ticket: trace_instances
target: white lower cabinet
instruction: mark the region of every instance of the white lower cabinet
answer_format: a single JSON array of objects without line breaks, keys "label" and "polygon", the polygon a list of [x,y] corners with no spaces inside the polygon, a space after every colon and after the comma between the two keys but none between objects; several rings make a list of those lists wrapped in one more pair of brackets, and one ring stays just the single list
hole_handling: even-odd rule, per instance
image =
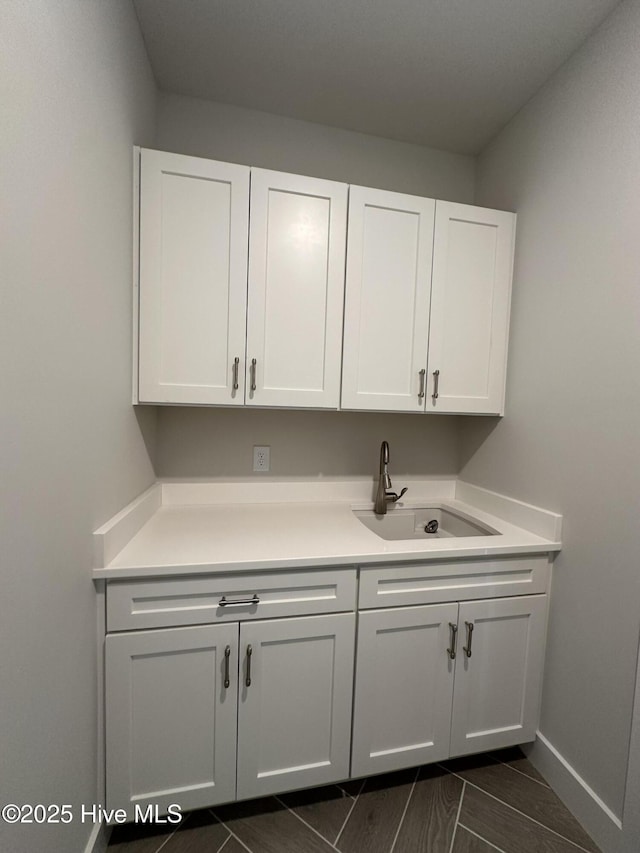
[{"label": "white lower cabinet", "polygon": [[440,604],[430,606],[368,611],[359,614],[357,664],[355,688],[352,775],[364,775],[441,760],[448,757],[451,708],[455,667],[446,654],[450,623],[457,620],[458,604]]},{"label": "white lower cabinet", "polygon": [[[317,569],[110,582],[106,598],[108,632],[105,644],[106,797],[108,809],[125,809],[130,820],[136,818],[136,806],[164,811],[173,803],[190,810],[434,762],[455,756],[495,749],[534,740],[537,726],[544,654],[549,562],[545,554],[488,561],[430,561],[410,566],[362,566],[358,586],[356,568]],[[524,587],[530,594],[498,596]],[[356,598],[360,608],[356,643]]]},{"label": "white lower cabinet", "polygon": [[359,618],[354,710],[352,775],[366,775],[441,760],[449,757],[509,746],[534,740],[537,725],[542,672],[546,613],[546,595],[526,596],[361,612]]},{"label": "white lower cabinet", "polygon": [[[185,811],[227,801],[235,797],[238,645],[238,624],[226,624],[113,634],[106,637],[106,768],[108,808],[125,808],[130,819],[134,819],[135,806],[158,805],[162,810],[173,803],[179,803]],[[226,662],[234,680],[225,688]]]},{"label": "white lower cabinet", "polygon": [[238,719],[237,798],[245,799],[290,789],[320,785],[348,777],[351,732],[355,613],[241,624],[240,632],[242,660]]},{"label": "white lower cabinet", "polygon": [[505,747],[534,740],[536,734],[543,667],[547,601],[546,595],[516,597],[460,603],[458,619],[459,635],[456,662],[450,748],[451,755],[461,755]]},{"label": "white lower cabinet", "polygon": [[124,808],[133,820],[136,805],[157,804],[161,810],[176,802],[185,810],[291,789],[316,785],[349,777],[349,767],[355,621],[355,613],[121,633],[106,636],[106,701],[107,801],[109,809]]}]

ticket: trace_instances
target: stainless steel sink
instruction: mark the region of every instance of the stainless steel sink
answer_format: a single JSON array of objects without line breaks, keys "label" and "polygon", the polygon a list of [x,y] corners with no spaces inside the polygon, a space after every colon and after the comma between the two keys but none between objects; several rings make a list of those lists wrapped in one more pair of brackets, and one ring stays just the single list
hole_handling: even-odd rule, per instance
[{"label": "stainless steel sink", "polygon": [[497,531],[492,528],[462,514],[443,507],[433,506],[416,508],[390,508],[386,514],[378,515],[372,510],[353,510],[354,514],[362,524],[384,540],[430,539],[497,535]]}]

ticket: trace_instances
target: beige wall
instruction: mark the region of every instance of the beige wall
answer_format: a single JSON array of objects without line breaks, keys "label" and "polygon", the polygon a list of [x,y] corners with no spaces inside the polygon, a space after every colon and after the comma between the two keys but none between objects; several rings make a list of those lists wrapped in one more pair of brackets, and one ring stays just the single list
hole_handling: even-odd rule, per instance
[{"label": "beige wall", "polygon": [[269,445],[271,449],[271,477],[310,477],[374,476],[378,469],[380,442],[385,439],[390,442],[390,467],[394,488],[402,485],[402,475],[455,476],[458,469],[458,418],[410,414],[387,415],[376,413],[214,409],[178,407],[159,409],[156,467],[160,476],[252,477],[252,445]]},{"label": "beige wall", "polygon": [[4,0],[0,5],[0,78],[2,82],[0,237],[2,304],[0,311],[0,534],[1,556],[0,589],[0,803],[72,803],[77,817],[71,825],[0,826],[0,850],[16,853],[82,851],[93,826],[79,820],[79,804],[96,801],[96,606],[91,573],[91,532],[153,481],[153,472],[141,430],[130,402],[131,271],[132,265],[131,145],[153,143],[155,88],[130,0]]},{"label": "beige wall", "polygon": [[[376,471],[379,442],[385,438],[392,443],[392,470],[424,474],[454,474],[457,469],[457,419],[400,415],[181,408],[159,408],[157,471],[159,476],[251,476],[252,444],[269,444],[272,448],[272,475],[281,476],[369,475]],[[156,148],[399,191],[471,203],[475,189],[475,162],[472,158],[232,106],[166,94],[160,94]]]},{"label": "beige wall", "polygon": [[477,202],[518,211],[518,223],[506,416],[491,433],[481,421],[466,420],[463,435],[462,478],[565,514],[564,548],[555,565],[541,731],[617,815],[622,811],[640,616],[640,455],[640,261],[640,3],[626,1],[520,113],[479,158]]}]

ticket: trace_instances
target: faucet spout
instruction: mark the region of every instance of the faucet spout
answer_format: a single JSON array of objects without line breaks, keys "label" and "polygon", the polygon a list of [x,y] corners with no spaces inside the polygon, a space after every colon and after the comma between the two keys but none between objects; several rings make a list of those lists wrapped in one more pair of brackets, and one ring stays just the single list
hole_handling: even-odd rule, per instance
[{"label": "faucet spout", "polygon": [[383,441],[381,445],[380,456],[379,477],[384,480],[384,488],[387,489],[391,488],[391,479],[388,472],[389,454],[389,446],[387,441]]},{"label": "faucet spout", "polygon": [[394,492],[389,491],[392,485],[390,476],[388,472],[389,456],[389,445],[387,441],[382,441],[380,451],[379,475],[374,508],[375,513],[380,514],[386,514],[388,502],[397,502],[408,489],[403,487],[399,495]]}]

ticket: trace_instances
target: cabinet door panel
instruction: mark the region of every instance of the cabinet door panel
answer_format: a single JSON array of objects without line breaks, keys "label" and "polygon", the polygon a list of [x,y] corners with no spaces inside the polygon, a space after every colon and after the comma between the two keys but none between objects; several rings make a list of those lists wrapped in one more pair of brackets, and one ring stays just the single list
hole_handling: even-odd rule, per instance
[{"label": "cabinet door panel", "polygon": [[454,665],[447,652],[450,642],[450,623],[457,623],[458,604],[443,604],[422,607],[372,611],[359,614],[353,740],[352,775],[356,776],[392,770],[440,760],[448,757]]},{"label": "cabinet door panel", "polygon": [[[347,186],[339,183],[252,168],[247,339],[247,405],[337,408],[339,399],[340,362],[342,335]],[[251,361],[255,358],[256,391],[251,390]]]},{"label": "cabinet door panel", "polygon": [[[351,720],[355,614],[343,614],[241,624],[241,683],[238,725],[238,797],[242,799],[294,788],[325,784],[348,776]],[[251,646],[251,685],[246,685],[249,646]]]},{"label": "cabinet door panel", "polygon": [[[237,705],[238,625],[223,625],[108,635],[106,639],[106,748],[107,800],[109,808],[125,808],[131,820],[135,805],[158,804],[162,809],[175,802],[187,810],[235,799],[235,750]],[[229,646],[230,686],[224,687],[225,649]]]},{"label": "cabinet door panel", "polygon": [[[546,620],[546,595],[462,603],[460,607],[459,628],[459,649],[456,667],[451,739],[451,755],[460,755],[508,746],[533,740],[537,729],[544,654],[544,636]],[[462,648],[466,645],[467,631],[466,622],[473,625],[471,657],[467,657]]]},{"label": "cabinet door panel", "polygon": [[[515,223],[515,214],[472,206],[438,201],[436,206],[431,313],[429,340],[429,374],[427,411],[466,413],[503,413],[504,392]],[[436,369],[438,372],[438,397],[434,398]]]},{"label": "cabinet door panel", "polygon": [[[191,157],[150,150],[141,150],[140,228],[139,395],[140,402],[215,404],[235,405],[244,403],[243,376],[244,372],[249,183],[249,168]],[[235,357],[239,358],[238,389],[233,388]]]},{"label": "cabinet door panel", "polygon": [[420,371],[426,369],[431,276],[433,230],[435,204],[433,200],[359,187],[351,187],[350,191],[342,399],[342,408],[402,411],[421,411],[424,407],[424,396],[420,397]]}]

